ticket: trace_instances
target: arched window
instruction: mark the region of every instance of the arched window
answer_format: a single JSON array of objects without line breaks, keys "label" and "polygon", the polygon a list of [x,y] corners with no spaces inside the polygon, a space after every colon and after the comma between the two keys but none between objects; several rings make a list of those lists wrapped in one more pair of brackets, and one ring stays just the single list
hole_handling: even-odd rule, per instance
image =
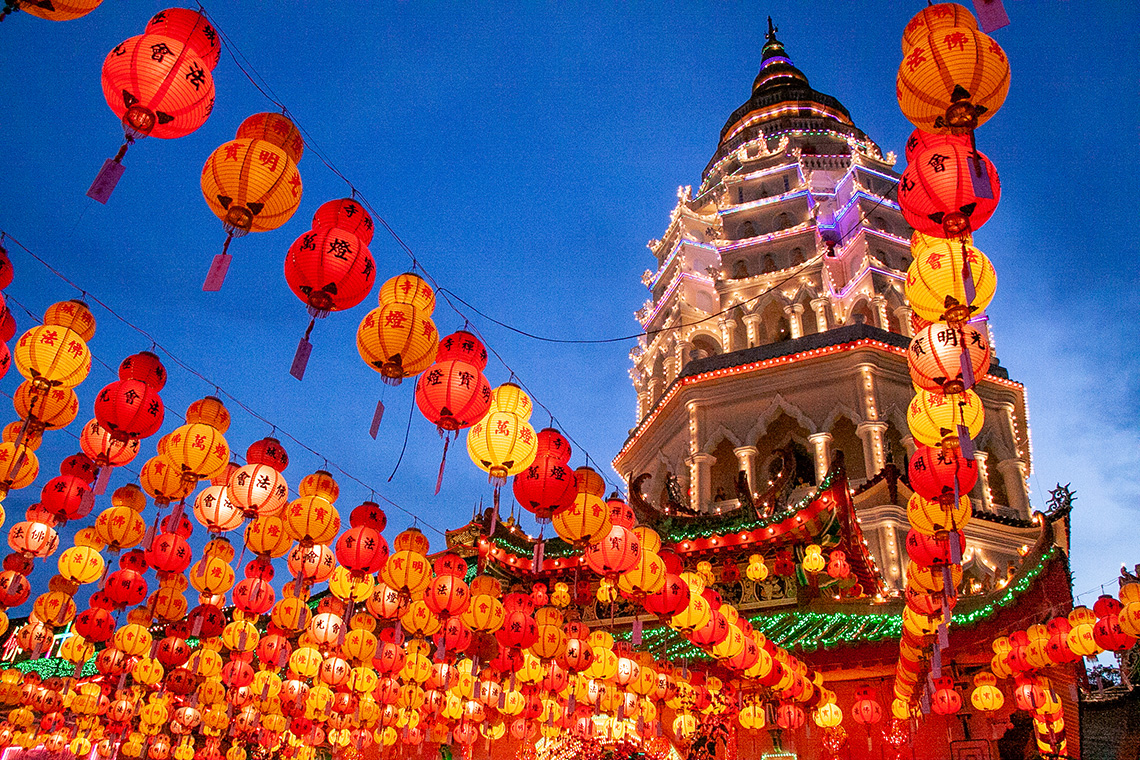
[{"label": "arched window", "polygon": [[780,213],[777,217],[777,230],[787,229],[792,226],[791,217],[786,213]]},{"label": "arched window", "polygon": [[719,355],[721,351],[719,343],[712,338],[706,335],[700,335],[693,338],[692,343],[692,348],[690,352],[690,358],[693,360]]},{"label": "arched window", "polygon": [[881,216],[875,216],[873,219],[873,223],[876,229],[883,232],[890,232],[886,220]]},{"label": "arched window", "polygon": [[748,220],[743,223],[740,229],[740,238],[748,238],[755,237],[757,234],[752,221]]},{"label": "arched window", "polygon": [[861,301],[852,311],[848,320],[848,324],[866,324],[872,326],[876,325],[874,314],[866,301]]},{"label": "arched window", "polygon": [[745,260],[742,259],[735,262],[733,266],[732,275],[732,279],[743,279],[749,277],[748,267]]},{"label": "arched window", "polygon": [[762,261],[762,273],[769,273],[777,271],[777,266],[775,261],[771,254],[766,254]]},{"label": "arched window", "polygon": [[802,247],[794,247],[791,253],[791,264],[796,265],[804,263],[805,259]]}]

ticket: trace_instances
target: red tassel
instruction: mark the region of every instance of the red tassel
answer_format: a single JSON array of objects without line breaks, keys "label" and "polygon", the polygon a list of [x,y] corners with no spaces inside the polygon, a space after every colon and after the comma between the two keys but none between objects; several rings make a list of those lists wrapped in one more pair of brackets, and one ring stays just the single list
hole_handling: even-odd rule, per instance
[{"label": "red tassel", "polygon": [[450,439],[450,433],[445,433],[445,443],[434,493],[437,495],[440,491],[446,460]]}]

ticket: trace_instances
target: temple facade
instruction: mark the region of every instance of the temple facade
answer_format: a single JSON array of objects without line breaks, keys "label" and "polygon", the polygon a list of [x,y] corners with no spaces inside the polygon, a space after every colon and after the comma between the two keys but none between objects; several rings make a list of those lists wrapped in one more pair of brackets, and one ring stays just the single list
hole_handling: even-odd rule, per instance
[{"label": "temple facade", "polygon": [[[683,186],[663,236],[649,243],[655,265],[642,276],[650,296],[636,316],[646,335],[631,353],[631,375],[637,394],[637,423],[612,465],[655,509],[728,514],[767,491],[783,452],[795,460],[789,483],[775,498],[790,503],[814,490],[841,451],[863,534],[889,588],[900,590],[904,580],[907,488],[893,482],[915,449],[905,418],[913,393],[905,352],[915,321],[904,295],[911,232],[895,200],[895,159],[857,128],[839,100],[814,90],[770,28],[750,98],[729,116],[696,191]],[[995,359],[975,389],[984,403],[986,420],[975,451],[981,477],[970,494],[976,518],[968,528],[967,586],[992,589],[1006,579],[1036,535],[1028,487],[1031,459],[1025,390]]]}]

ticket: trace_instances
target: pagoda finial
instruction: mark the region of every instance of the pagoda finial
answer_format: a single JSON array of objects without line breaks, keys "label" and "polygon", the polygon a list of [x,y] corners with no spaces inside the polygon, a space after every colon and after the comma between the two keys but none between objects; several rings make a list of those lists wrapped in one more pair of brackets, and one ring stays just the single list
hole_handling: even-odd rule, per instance
[{"label": "pagoda finial", "polygon": [[772,17],[770,15],[767,17],[768,25],[768,30],[766,35],[766,39],[771,42],[776,41],[776,33],[779,29],[773,23]]}]

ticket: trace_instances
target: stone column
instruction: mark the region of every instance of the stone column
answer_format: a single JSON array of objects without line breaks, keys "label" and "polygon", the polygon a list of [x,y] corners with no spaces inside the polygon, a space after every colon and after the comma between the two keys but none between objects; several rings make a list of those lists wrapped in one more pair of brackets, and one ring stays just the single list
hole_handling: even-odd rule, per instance
[{"label": "stone column", "polygon": [[987,453],[983,451],[975,451],[975,460],[977,464],[978,474],[978,482],[980,489],[982,506],[985,511],[990,512],[994,511],[992,499],[992,495],[989,485],[989,477],[987,461],[988,457]]},{"label": "stone column", "polygon": [[864,421],[857,426],[856,431],[863,441],[867,478],[873,477],[885,468],[885,434],[888,426],[886,422],[876,421]]},{"label": "stone column", "polygon": [[878,295],[872,299],[872,303],[875,309],[879,329],[889,330],[889,320],[887,308],[887,302],[884,296]]},{"label": "stone column", "polygon": [[690,353],[692,346],[688,341],[677,340],[674,345],[674,354],[671,361],[667,363],[667,381],[670,382],[678,376],[685,365],[689,361]]},{"label": "stone column", "polygon": [[865,363],[858,365],[859,375],[859,388],[858,392],[863,402],[863,413],[865,421],[878,421],[879,417],[878,413],[876,388],[874,379],[876,370],[875,365]]},{"label": "stone column", "polygon": [[829,470],[831,465],[831,445],[833,437],[828,431],[809,435],[808,439],[813,447],[813,458],[815,470],[816,484],[821,483]]},{"label": "stone column", "polygon": [[711,501],[711,479],[710,475],[711,465],[717,460],[712,454],[699,453],[691,456],[685,460],[689,467],[690,493],[690,508],[699,512],[707,512]]},{"label": "stone column", "polygon": [[662,379],[657,377],[652,377],[648,382],[647,402],[645,408],[646,413],[658,400],[662,391]]},{"label": "stone column", "polygon": [[1008,498],[1010,502],[1009,506],[1018,511],[1023,518],[1028,519],[1030,509],[1026,479],[1026,464],[1021,459],[1013,458],[999,462],[997,467],[1003,478]]},{"label": "stone column", "polygon": [[825,332],[828,328],[828,320],[827,313],[828,299],[824,297],[819,297],[811,301],[810,304],[815,314],[817,328],[817,332]]},{"label": "stone column", "polygon": [[912,311],[909,307],[904,305],[895,309],[895,316],[899,323],[901,334],[907,337],[913,337],[913,333],[911,327],[911,317]]},{"label": "stone column", "polygon": [[731,319],[721,319],[718,324],[720,331],[722,349],[724,353],[728,353],[734,351],[735,325]]},{"label": "stone column", "polygon": [[762,319],[761,315],[755,314],[747,314],[743,318],[746,328],[748,343],[749,348],[759,345],[759,330]]},{"label": "stone column", "polygon": [[741,446],[733,449],[734,453],[737,457],[739,470],[746,473],[751,490],[754,492],[758,492],[757,483],[756,463],[759,453],[758,447],[752,446]]},{"label": "stone column", "polygon": [[799,303],[784,307],[784,311],[788,319],[791,338],[795,339],[803,336],[802,319],[802,314],[804,310],[803,305]]}]

